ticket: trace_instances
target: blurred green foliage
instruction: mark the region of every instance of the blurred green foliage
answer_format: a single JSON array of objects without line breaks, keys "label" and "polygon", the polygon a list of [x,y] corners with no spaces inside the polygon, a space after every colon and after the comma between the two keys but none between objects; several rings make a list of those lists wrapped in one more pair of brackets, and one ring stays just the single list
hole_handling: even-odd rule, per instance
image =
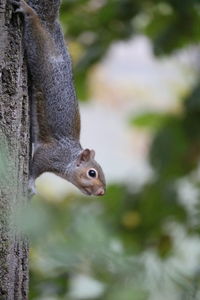
[{"label": "blurred green foliage", "polygon": [[[200,299],[200,276],[198,263],[195,270],[184,267],[184,258],[182,264],[184,269],[179,269],[174,261],[178,261],[180,252],[176,230],[180,229],[185,239],[200,239],[199,202],[195,207],[193,213],[181,199],[178,188],[180,181],[188,182],[197,193],[199,200],[199,180],[197,175],[200,151],[200,84],[199,82],[182,103],[183,107],[181,114],[146,113],[130,121],[131,125],[151,131],[153,135],[149,157],[154,172],[150,182],[134,193],[126,185],[114,184],[109,186],[106,195],[101,199],[71,196],[59,203],[52,203],[35,197],[30,206],[20,216],[20,222],[25,232],[31,237],[31,275],[30,300],[56,299],[77,300],[81,299],[104,300],[135,300],[158,299],[189,300]],[[84,94],[87,73],[91,66],[102,58],[112,43],[118,40],[127,39],[138,33],[146,34],[152,41],[156,55],[168,55],[178,49],[199,42],[200,36],[200,0],[170,0],[166,1],[134,0],[65,0],[62,5],[61,18],[66,35],[71,42],[76,41],[81,49],[80,54],[75,61],[75,78],[80,97]],[[72,292],[73,279],[79,274],[84,274],[104,284],[102,290],[94,296],[75,296]],[[154,274],[159,274],[154,281]]]},{"label": "blurred green foliage", "polygon": [[74,66],[75,76],[75,82],[77,86],[79,98],[84,99],[87,94],[87,73],[90,67],[104,56],[109,47],[114,42],[127,39],[136,34],[143,33],[150,37],[153,43],[155,55],[171,54],[174,51],[190,44],[198,43],[200,40],[200,0],[194,0],[134,0],[63,0],[61,10],[61,19],[66,36],[68,40],[75,40],[81,45],[82,51]]}]

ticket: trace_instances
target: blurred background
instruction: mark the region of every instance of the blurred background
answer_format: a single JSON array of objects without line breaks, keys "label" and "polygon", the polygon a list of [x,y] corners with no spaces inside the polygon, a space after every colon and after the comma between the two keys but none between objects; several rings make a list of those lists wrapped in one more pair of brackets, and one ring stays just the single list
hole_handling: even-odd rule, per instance
[{"label": "blurred background", "polygon": [[200,29],[200,0],[194,0],[63,0],[60,17],[70,53],[73,59],[74,79],[80,104],[82,120],[82,130],[81,139],[82,145],[96,150],[96,157],[105,171],[108,186],[106,195],[100,198],[83,196],[70,184],[51,174],[45,174],[37,180],[38,195],[34,198],[21,219],[25,232],[31,237],[30,299],[37,300],[187,300],[200,299],[200,219],[199,215],[200,179],[200,62],[199,51]]}]

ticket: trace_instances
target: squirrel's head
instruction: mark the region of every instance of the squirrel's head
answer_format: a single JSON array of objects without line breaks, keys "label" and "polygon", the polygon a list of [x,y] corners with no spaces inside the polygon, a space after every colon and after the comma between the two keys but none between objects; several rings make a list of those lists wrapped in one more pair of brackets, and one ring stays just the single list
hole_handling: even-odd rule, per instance
[{"label": "squirrel's head", "polygon": [[104,195],[106,186],[104,174],[100,165],[96,162],[94,158],[95,154],[95,150],[84,149],[79,155],[75,162],[75,168],[73,168],[72,176],[70,181],[81,190],[84,194],[91,195],[100,196]]}]

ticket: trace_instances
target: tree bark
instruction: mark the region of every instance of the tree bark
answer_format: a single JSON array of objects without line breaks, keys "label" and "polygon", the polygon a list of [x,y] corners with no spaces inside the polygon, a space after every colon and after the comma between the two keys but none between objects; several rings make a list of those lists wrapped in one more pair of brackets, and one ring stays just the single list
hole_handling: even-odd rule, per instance
[{"label": "tree bark", "polygon": [[22,25],[19,16],[13,13],[12,7],[7,0],[0,0],[0,300],[21,300],[28,299],[28,247],[26,239],[20,234],[16,228],[13,215],[19,205],[24,205],[27,198],[27,190],[29,163],[29,109],[27,79],[27,72],[23,57],[22,34]]}]

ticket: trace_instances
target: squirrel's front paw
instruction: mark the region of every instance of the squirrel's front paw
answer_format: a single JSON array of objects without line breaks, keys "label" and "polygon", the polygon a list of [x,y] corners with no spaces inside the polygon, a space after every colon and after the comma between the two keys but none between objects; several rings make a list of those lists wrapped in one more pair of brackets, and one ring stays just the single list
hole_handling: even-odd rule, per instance
[{"label": "squirrel's front paw", "polygon": [[19,1],[17,0],[9,0],[9,3],[17,7],[14,12],[16,13],[20,12],[23,13],[22,9],[21,8],[21,4],[20,0]]},{"label": "squirrel's front paw", "polygon": [[9,2],[13,5],[17,7],[15,10],[15,13],[22,13],[24,15],[29,16],[34,15],[34,10],[23,0],[9,0]]},{"label": "squirrel's front paw", "polygon": [[20,6],[20,1],[16,0],[9,0],[9,3],[18,7]]},{"label": "squirrel's front paw", "polygon": [[29,179],[28,189],[28,193],[29,197],[31,197],[35,195],[36,193],[37,195],[37,191],[35,185],[35,180],[32,178]]}]

